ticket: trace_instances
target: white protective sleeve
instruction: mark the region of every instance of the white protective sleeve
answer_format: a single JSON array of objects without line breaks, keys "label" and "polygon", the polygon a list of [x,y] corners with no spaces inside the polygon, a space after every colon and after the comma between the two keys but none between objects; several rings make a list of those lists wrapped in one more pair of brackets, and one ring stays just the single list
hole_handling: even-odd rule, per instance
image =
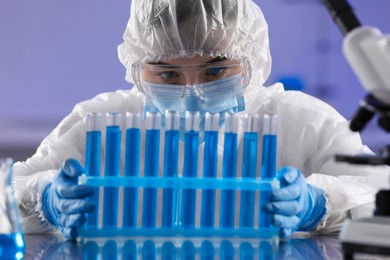
[{"label": "white protective sleeve", "polygon": [[349,130],[349,123],[334,109],[322,101],[298,91],[284,91],[282,84],[274,84],[265,91],[261,88],[251,88],[247,94],[247,110],[256,113],[272,112],[279,114],[278,149],[278,158],[277,167],[288,165],[298,168],[307,178],[308,183],[324,190],[327,198],[327,214],[313,231],[321,233],[328,233],[340,230],[341,225],[345,218],[353,218],[373,215],[375,195],[379,189],[389,188],[390,178],[390,168],[386,166],[364,166],[335,162],[334,158],[336,154],[346,154],[353,155],[365,153],[372,154],[371,150],[361,142],[360,135]]},{"label": "white protective sleeve", "polygon": [[115,92],[101,94],[90,100],[77,104],[71,113],[66,117],[62,121],[42,142],[33,156],[24,162],[17,162],[14,166],[14,186],[16,202],[19,206],[23,231],[27,234],[51,232],[56,230],[45,218],[42,210],[41,197],[42,192],[48,183],[52,182],[64,161],[69,158],[74,158],[84,164],[85,148],[85,141],[86,125],[83,120],[87,112],[98,112],[102,113],[109,112],[142,112],[143,97],[135,88],[129,91],[119,90]]}]

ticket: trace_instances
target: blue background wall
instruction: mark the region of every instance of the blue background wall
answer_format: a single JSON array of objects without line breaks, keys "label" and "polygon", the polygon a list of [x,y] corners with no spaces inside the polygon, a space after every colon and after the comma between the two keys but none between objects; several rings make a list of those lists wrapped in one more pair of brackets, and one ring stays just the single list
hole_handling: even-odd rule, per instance
[{"label": "blue background wall", "polygon": [[[42,0],[38,1],[0,1],[0,156],[12,156],[18,159],[24,159],[32,154],[40,142],[71,110],[76,103],[93,97],[98,93],[131,87],[124,79],[125,71],[117,58],[116,48],[122,41],[122,36],[129,16],[130,0],[117,0],[113,1],[91,0],[78,1],[74,0]],[[362,88],[342,56],[341,49],[342,36],[319,0],[255,0],[261,7],[268,21],[270,29],[271,50],[273,57],[273,70],[268,84],[287,78],[298,79],[302,84],[303,90],[331,104],[347,118],[351,117],[364,93]],[[389,0],[349,0],[363,24],[376,26],[386,33],[390,32],[390,19],[388,15],[390,4]],[[363,135],[364,142],[375,150],[390,142],[387,135],[376,127],[373,121]]]}]

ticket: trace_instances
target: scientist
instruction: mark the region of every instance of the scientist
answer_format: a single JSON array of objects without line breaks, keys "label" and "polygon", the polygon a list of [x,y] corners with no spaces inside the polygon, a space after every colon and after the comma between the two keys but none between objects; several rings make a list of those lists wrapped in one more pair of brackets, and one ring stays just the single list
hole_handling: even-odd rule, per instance
[{"label": "scientist", "polygon": [[[315,98],[301,92],[285,91],[280,83],[267,87],[263,86],[271,71],[271,62],[267,24],[259,7],[252,0],[222,0],[212,1],[190,0],[132,0],[131,13],[124,35],[124,42],[118,47],[119,59],[127,69],[126,80],[137,85],[131,89],[101,94],[94,98],[76,105],[74,109],[43,141],[34,155],[25,162],[19,162],[14,165],[16,197],[20,208],[22,225],[25,233],[40,233],[61,230],[66,238],[77,237],[77,228],[85,222],[85,214],[94,210],[94,205],[86,199],[92,194],[92,188],[77,185],[77,177],[84,173],[85,135],[86,128],[83,119],[87,112],[136,112],[178,110],[183,115],[186,109],[214,113],[221,112],[257,114],[277,113],[279,117],[278,171],[277,176],[281,182],[281,189],[275,190],[264,210],[273,213],[273,224],[281,228],[281,236],[286,237],[297,231],[305,231],[326,233],[339,230],[344,219],[359,216],[372,206],[376,190],[389,182],[378,168],[352,166],[333,162],[335,153],[346,153],[353,154],[371,151],[361,143],[359,135],[349,132],[348,123],[335,109]],[[241,147],[243,128],[241,124],[239,134]],[[201,153],[204,145],[200,145]]]}]

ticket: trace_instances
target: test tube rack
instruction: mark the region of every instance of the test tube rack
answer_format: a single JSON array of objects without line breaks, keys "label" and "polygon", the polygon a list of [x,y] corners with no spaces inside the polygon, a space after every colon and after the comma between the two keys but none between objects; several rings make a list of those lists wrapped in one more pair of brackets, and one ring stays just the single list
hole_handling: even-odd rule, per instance
[{"label": "test tube rack", "polygon": [[245,239],[195,238],[185,238],[181,239],[173,238],[153,238],[137,237],[132,239],[124,238],[88,238],[84,241],[82,251],[83,259],[177,259],[279,259],[279,252],[277,244],[271,240]]},{"label": "test tube rack", "polygon": [[[106,153],[104,161],[104,175],[100,158],[101,154],[101,114],[91,112],[86,121],[89,122],[86,145],[86,175],[79,177],[79,183],[95,187],[94,203],[103,208],[88,216],[87,224],[78,230],[79,237],[86,239],[120,237],[207,237],[263,239],[277,243],[279,228],[266,223],[267,215],[261,211],[263,197],[279,187],[279,183],[273,176],[264,178],[262,173],[256,177],[256,169],[257,141],[253,137],[259,133],[258,118],[246,116],[255,127],[249,128],[244,135],[251,134],[244,146],[243,151],[252,161],[243,160],[242,171],[242,177],[236,177],[235,173],[216,178],[216,175],[199,176],[195,168],[195,175],[189,176],[184,173],[168,174],[177,171],[177,154],[182,150],[166,148],[178,146],[179,132],[178,114],[171,116],[165,114],[165,128],[161,128],[161,116],[157,113],[151,114],[144,133],[141,129],[142,120],[139,114],[126,114],[126,155],[121,159],[120,147],[123,124],[120,119],[123,115],[116,113],[106,114]],[[190,156],[193,164],[187,170],[193,170],[198,162],[198,139],[194,141],[187,135],[184,140],[184,164],[189,162]],[[227,144],[226,133],[238,134],[236,129],[226,126],[225,133],[225,148],[229,145],[234,148],[228,153],[224,152],[224,172],[231,171],[232,161],[237,160],[238,143]],[[160,132],[165,131],[165,147],[164,151],[165,165],[170,163],[170,168],[159,169],[159,152]],[[144,175],[139,174],[140,164],[141,135],[145,135]],[[206,120],[206,133],[215,131],[217,140],[220,133],[215,122],[220,120],[216,117],[213,124]],[[212,152],[204,156],[215,157],[217,153],[212,153],[213,148],[206,148],[213,142],[205,136],[205,148]],[[185,121],[199,123],[199,114],[194,114]],[[186,133],[199,133],[199,127],[186,128]],[[254,165],[255,176],[245,176],[245,171],[254,172],[247,165]],[[176,138],[169,140],[168,130],[176,130]],[[120,160],[125,160],[124,173],[120,173]],[[234,116],[226,115],[226,124],[234,119],[239,120]],[[208,163],[203,166],[216,169],[216,163]],[[276,139],[272,150],[276,155]],[[203,169],[204,175],[208,169]],[[108,137],[114,132],[115,136]],[[108,130],[114,126],[118,128]],[[271,166],[271,171],[276,170]],[[275,164],[275,159],[271,164]]]}]

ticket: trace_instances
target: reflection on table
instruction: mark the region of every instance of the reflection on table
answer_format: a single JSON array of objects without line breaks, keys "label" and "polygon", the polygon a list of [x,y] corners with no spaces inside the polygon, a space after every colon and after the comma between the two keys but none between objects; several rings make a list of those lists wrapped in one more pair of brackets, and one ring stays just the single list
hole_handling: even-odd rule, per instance
[{"label": "reflection on table", "polygon": [[151,238],[139,237],[130,239],[118,238],[103,238],[92,240],[78,241],[65,241],[61,237],[52,235],[25,235],[27,245],[26,250],[25,259],[184,259],[300,259],[342,259],[341,246],[337,238],[333,236],[329,237],[321,236],[322,237],[291,238],[287,240],[282,240],[276,248],[264,241],[237,239],[219,239],[215,238],[211,239],[191,238]]}]

